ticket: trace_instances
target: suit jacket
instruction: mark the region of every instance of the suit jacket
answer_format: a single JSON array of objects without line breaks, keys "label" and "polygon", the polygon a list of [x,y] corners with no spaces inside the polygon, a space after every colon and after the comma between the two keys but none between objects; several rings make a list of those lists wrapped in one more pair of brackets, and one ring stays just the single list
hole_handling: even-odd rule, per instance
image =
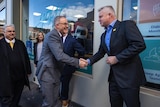
[{"label": "suit jacket", "polygon": [[[55,29],[52,30],[52,31],[46,34],[43,42],[43,46],[41,56],[39,60],[37,65],[37,69],[36,74],[39,80],[41,80],[49,82],[55,83],[60,81],[60,72],[62,71],[64,64],[64,63],[77,67],[79,67],[79,59],[75,58],[69,56],[63,52],[63,44],[60,36],[58,31]],[[51,72],[47,71],[47,68],[51,68],[54,70]]]},{"label": "suit jacket", "polygon": [[[11,94],[11,81],[12,81],[11,79],[10,64],[8,57],[7,48],[6,42],[4,37],[3,39],[0,40],[0,96],[6,96]],[[15,43],[18,47],[18,48],[20,51],[20,56],[16,56],[19,57],[21,57],[24,67],[24,70],[23,71],[25,75],[25,86],[26,84],[29,88],[28,74],[31,74],[31,69],[30,62],[26,48],[23,42],[17,39],[16,38]]]},{"label": "suit jacket", "polygon": [[98,52],[93,56],[90,58],[91,64],[95,63],[96,62],[104,56],[106,52],[108,55],[109,56],[116,56],[119,62],[117,64],[113,65],[111,65],[110,70],[109,81],[111,76],[112,72],[118,85],[123,88],[136,87],[138,87],[146,82],[146,78],[145,77],[144,72],[141,61],[139,55],[139,53],[143,51],[146,47],[145,43],[141,34],[135,23],[132,21],[125,21],[121,22],[117,20],[112,30],[110,41],[110,52],[107,48],[105,42],[105,38],[106,32],[104,32],[101,36],[101,41]]},{"label": "suit jacket", "polygon": [[[74,57],[76,51],[78,55],[78,57],[83,57],[85,53],[85,49],[83,47],[72,35],[68,35],[66,38],[64,44],[63,42],[63,47],[64,53],[65,53],[70,56],[73,57]],[[72,74],[74,71],[75,73],[76,67],[66,64],[65,64],[64,68],[62,72],[62,75],[68,74]]]}]

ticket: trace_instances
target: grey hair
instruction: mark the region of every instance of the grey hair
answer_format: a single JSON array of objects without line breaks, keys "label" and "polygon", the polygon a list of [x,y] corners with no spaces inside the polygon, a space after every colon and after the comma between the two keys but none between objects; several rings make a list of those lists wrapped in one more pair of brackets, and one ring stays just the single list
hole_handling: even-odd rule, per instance
[{"label": "grey hair", "polygon": [[104,9],[109,9],[107,10],[115,16],[115,11],[113,7],[114,6],[109,5],[108,6],[104,6],[99,9],[98,12],[99,12]]},{"label": "grey hair", "polygon": [[59,23],[61,18],[67,18],[64,16],[56,16],[54,19],[53,24],[54,26]]},{"label": "grey hair", "polygon": [[5,24],[3,28],[4,30],[5,33],[7,27],[11,27],[15,28],[14,24],[6,24],[6,26]]}]

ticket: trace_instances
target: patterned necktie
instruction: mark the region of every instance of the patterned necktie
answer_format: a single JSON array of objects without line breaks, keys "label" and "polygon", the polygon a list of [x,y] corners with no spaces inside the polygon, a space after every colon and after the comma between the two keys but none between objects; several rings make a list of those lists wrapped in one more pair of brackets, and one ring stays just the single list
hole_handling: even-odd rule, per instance
[{"label": "patterned necktie", "polygon": [[9,43],[11,48],[13,49],[14,44],[11,40]]},{"label": "patterned necktie", "polygon": [[107,28],[105,39],[105,42],[108,49],[110,52],[110,39],[112,30],[112,26],[110,24]]}]

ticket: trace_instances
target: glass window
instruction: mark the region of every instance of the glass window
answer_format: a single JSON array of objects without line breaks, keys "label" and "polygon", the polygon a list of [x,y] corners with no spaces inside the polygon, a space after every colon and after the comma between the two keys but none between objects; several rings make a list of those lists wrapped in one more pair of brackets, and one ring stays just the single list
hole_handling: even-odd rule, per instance
[{"label": "glass window", "polygon": [[144,37],[144,38],[147,48],[140,54],[142,62],[145,72],[146,77],[148,82],[146,86],[150,87],[151,88],[160,89],[160,0],[124,0],[123,9],[123,20],[129,20],[127,19],[133,20],[136,22],[139,29]]},{"label": "glass window", "polygon": [[[46,33],[52,30],[53,19],[57,16],[60,15],[66,16],[69,22],[70,31],[73,37],[74,37],[84,46],[86,55],[85,56],[86,58],[92,55],[93,53],[93,39],[94,13],[94,0],[69,0],[71,1],[65,0],[39,0],[35,2],[35,0],[29,0],[29,32],[28,41],[30,41],[34,42],[36,41],[37,33],[38,31],[42,31],[45,33]],[[83,69],[79,70],[81,71],[88,74],[92,74],[90,65],[87,69]],[[28,42],[28,44],[32,44],[29,42]],[[32,53],[34,52],[29,52]]]},{"label": "glass window", "polygon": [[7,9],[3,8],[4,9],[0,10],[0,17],[1,15],[0,20],[0,38],[4,37],[3,36],[3,26],[5,23],[5,10]]}]

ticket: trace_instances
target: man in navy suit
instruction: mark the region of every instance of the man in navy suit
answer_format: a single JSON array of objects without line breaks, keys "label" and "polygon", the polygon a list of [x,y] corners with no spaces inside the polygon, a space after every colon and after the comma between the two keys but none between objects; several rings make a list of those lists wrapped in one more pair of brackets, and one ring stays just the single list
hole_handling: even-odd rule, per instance
[{"label": "man in navy suit", "polygon": [[144,40],[140,32],[135,23],[136,22],[130,21],[123,21],[121,22],[116,19],[115,12],[112,6],[105,6],[99,9],[99,21],[102,27],[104,27],[108,30],[101,35],[101,41],[98,52],[88,59],[89,64],[93,64],[102,58],[107,52],[108,56],[106,60],[106,63],[110,65],[109,84],[109,91],[111,107],[123,107],[123,103],[124,101],[127,106],[128,107],[140,107],[139,93],[140,89],[140,85],[142,85],[147,82],[146,81],[145,75],[139,55],[139,53],[143,51],[146,47]]},{"label": "man in navy suit", "polygon": [[[79,58],[84,56],[85,52],[85,50],[81,44],[70,34],[68,34],[68,29],[65,30],[66,34],[63,37],[63,49],[64,53],[65,53],[71,57],[74,57],[76,52],[77,52]],[[68,107],[68,102],[69,104],[68,100],[69,86],[69,85],[72,75],[72,73],[74,73],[76,69],[76,67],[66,64],[65,65],[62,71],[61,76],[61,93],[62,107]]]}]

